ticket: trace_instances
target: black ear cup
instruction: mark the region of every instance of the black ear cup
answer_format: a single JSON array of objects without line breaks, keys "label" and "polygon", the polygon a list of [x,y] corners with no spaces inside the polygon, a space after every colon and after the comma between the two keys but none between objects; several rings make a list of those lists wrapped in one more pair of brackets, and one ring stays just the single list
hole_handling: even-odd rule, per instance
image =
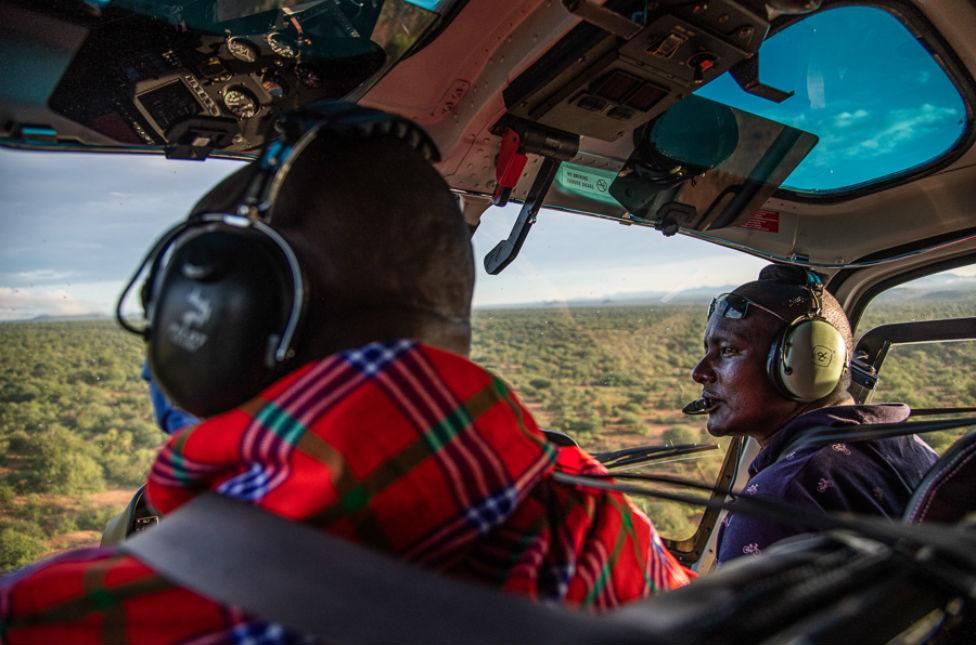
[{"label": "black ear cup", "polygon": [[159,275],[153,276],[147,314],[150,320],[148,355],[151,369],[160,387],[177,405],[198,416],[207,417],[232,408],[252,398],[282,372],[281,363],[275,360],[275,353],[292,311],[295,291],[288,262],[274,242],[260,231],[221,224],[209,224],[201,229],[189,229],[174,241]]},{"label": "black ear cup", "polygon": [[792,400],[806,402],[818,400],[834,391],[844,375],[848,361],[847,350],[843,335],[825,319],[813,315],[796,320],[782,331],[771,345],[767,361],[767,373],[771,381],[781,394]]}]

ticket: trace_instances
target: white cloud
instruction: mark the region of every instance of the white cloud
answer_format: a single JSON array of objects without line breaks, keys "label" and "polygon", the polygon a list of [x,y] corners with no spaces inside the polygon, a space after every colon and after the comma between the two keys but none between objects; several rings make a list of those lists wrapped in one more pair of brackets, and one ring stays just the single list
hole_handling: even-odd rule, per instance
[{"label": "white cloud", "polygon": [[55,289],[41,290],[0,287],[0,320],[7,320],[28,319],[41,315],[64,316],[82,315],[96,313],[107,313],[100,303],[79,299],[64,289]]},{"label": "white cloud", "polygon": [[622,294],[649,291],[674,292],[689,288],[745,282],[754,279],[766,262],[745,254],[680,235],[667,238],[652,229],[636,226],[622,226],[613,222],[543,209],[537,223],[532,229],[518,257],[498,276],[487,275],[482,268],[482,258],[501,240],[509,234],[518,211],[517,204],[500,209],[492,209],[484,215],[480,226],[472,241],[478,272],[473,304],[479,307],[518,303],[618,297]]},{"label": "white cloud", "polygon": [[961,117],[957,108],[926,103],[909,109],[888,109],[877,105],[869,109],[853,106],[812,122],[807,130],[820,133],[820,140],[796,173],[789,178],[787,185],[814,186],[825,188],[849,185],[901,170],[926,161],[942,153],[949,144],[945,134],[960,130],[952,125]]},{"label": "white cloud", "polygon": [[858,109],[852,112],[850,111],[844,111],[838,114],[834,118],[834,126],[836,127],[845,128],[854,125],[856,122],[861,121],[871,115],[866,109]]},{"label": "white cloud", "polygon": [[951,275],[963,278],[969,278],[976,277],[976,264],[956,268],[946,272]]},{"label": "white cloud", "polygon": [[936,106],[924,103],[919,109],[891,111],[885,127],[871,137],[847,146],[843,153],[851,158],[875,157],[890,154],[896,149],[912,142],[920,137],[930,134],[932,130],[958,118],[958,111],[954,108]]},{"label": "white cloud", "polygon": [[[14,273],[12,277],[19,283],[25,283],[30,284],[37,283],[56,282],[68,280],[77,275],[75,271],[61,271],[53,269],[38,269]],[[7,282],[7,276],[3,275],[0,278]]]},{"label": "white cloud", "polygon": [[[110,281],[82,282],[56,286],[34,287],[0,286],[0,320],[29,319],[40,315],[59,316],[86,315],[92,314],[105,315],[113,315],[116,301],[123,286],[122,280]],[[137,299],[130,298],[126,310],[128,314],[137,303]]]}]

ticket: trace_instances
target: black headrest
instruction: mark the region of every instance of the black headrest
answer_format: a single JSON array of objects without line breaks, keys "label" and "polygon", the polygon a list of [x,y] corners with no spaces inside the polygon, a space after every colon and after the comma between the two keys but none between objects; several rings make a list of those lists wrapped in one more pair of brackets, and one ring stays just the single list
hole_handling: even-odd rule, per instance
[{"label": "black headrest", "polygon": [[905,512],[904,519],[910,522],[924,522],[931,521],[949,523],[960,522],[966,514],[976,511],[976,432],[971,432],[958,440],[937,461],[930,469],[911,498]]}]

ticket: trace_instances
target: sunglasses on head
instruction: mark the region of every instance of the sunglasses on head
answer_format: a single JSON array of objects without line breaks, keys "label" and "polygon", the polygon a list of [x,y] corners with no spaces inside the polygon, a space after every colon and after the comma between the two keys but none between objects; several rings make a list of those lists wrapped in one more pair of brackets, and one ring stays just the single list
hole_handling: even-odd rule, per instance
[{"label": "sunglasses on head", "polygon": [[736,319],[744,319],[748,314],[751,307],[757,308],[773,316],[782,321],[787,322],[781,315],[764,306],[741,295],[733,293],[723,293],[713,299],[709,307],[708,316],[709,320],[714,314],[721,318]]}]

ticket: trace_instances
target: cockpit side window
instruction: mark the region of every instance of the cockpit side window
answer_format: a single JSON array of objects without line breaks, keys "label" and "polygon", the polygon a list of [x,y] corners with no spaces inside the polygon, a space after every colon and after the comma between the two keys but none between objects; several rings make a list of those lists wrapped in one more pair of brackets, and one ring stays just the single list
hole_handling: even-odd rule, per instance
[{"label": "cockpit side window", "polygon": [[[890,402],[903,402],[916,409],[976,407],[976,340],[957,340],[942,342],[918,342],[892,345],[888,350],[869,399],[871,403]],[[884,324],[976,317],[976,265],[969,265],[907,281],[882,292],[870,302],[858,322],[856,336],[861,337],[874,328]],[[943,453],[957,437],[971,429],[965,428],[929,434],[924,437],[938,452]]]}]

